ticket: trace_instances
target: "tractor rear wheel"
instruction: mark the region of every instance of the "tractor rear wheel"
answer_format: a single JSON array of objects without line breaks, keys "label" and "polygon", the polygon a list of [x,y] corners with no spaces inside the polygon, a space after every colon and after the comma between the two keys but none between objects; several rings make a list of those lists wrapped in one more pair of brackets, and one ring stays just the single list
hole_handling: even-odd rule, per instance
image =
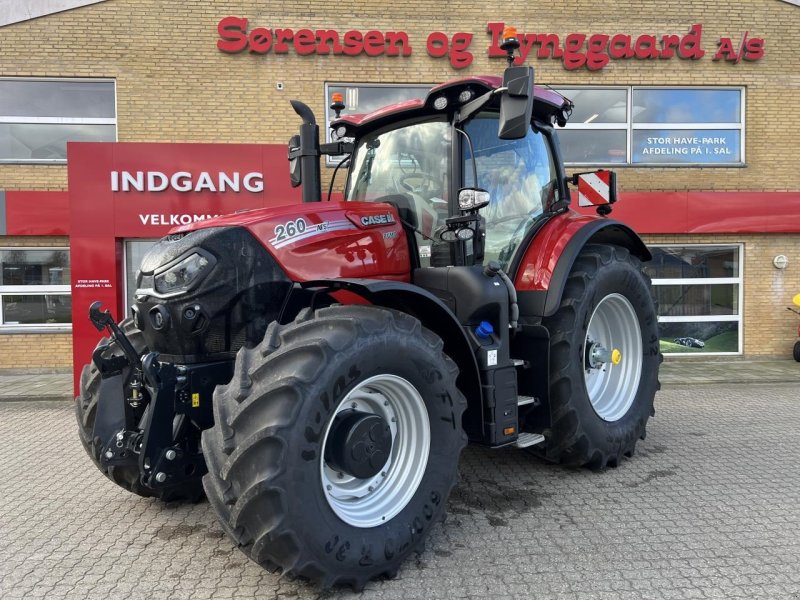
[{"label": "tractor rear wheel", "polygon": [[793,357],[795,361],[800,362],[800,341],[796,341],[793,347]]},{"label": "tractor rear wheel", "polygon": [[455,384],[458,368],[442,351],[442,340],[409,315],[371,306],[334,306],[314,311],[305,308],[294,322],[285,325],[271,324],[260,347],[239,350],[232,382],[216,389],[214,396],[215,424],[201,435],[208,471],[203,484],[226,532],[251,559],[263,566],[306,578],[323,586],[347,585],[360,590],[370,578],[394,574],[407,555],[419,550],[434,523],[442,516],[456,478],[459,455],[467,440],[460,423],[467,402]]},{"label": "tractor rear wheel", "polygon": [[659,348],[656,308],[648,277],[643,273],[641,262],[624,248],[610,245],[587,245],[581,252],[571,270],[559,308],[555,314],[543,322],[550,332],[550,396],[551,428],[546,434],[544,448],[537,451],[557,463],[600,469],[617,466],[622,459],[633,455],[637,441],[644,438],[648,419],[654,414],[654,396],[659,388],[658,371],[662,358]]},{"label": "tractor rear wheel", "polygon": [[[83,366],[80,379],[80,394],[74,399],[79,436],[85,450],[95,465],[104,475],[123,489],[143,497],[157,497],[166,502],[179,501],[195,502],[202,498],[203,490],[200,478],[174,486],[155,491],[141,484],[139,467],[131,465],[102,466],[100,462],[103,440],[93,438],[94,425],[98,404],[102,402],[115,402],[122,401],[120,397],[100,397],[101,374],[93,362]],[[119,324],[137,353],[141,356],[147,350],[141,331],[134,327],[131,319],[126,319]],[[105,357],[123,355],[121,350],[113,340],[105,353]],[[122,379],[126,380],[129,374],[129,369],[124,369]],[[102,338],[98,346],[109,343],[109,338]]]}]

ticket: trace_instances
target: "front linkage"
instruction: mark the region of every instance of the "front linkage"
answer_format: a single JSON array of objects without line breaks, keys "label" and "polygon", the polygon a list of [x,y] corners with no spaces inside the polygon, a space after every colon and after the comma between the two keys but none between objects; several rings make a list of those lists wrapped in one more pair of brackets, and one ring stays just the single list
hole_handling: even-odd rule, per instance
[{"label": "front linkage", "polygon": [[[199,443],[200,432],[213,424],[212,398],[214,387],[229,380],[232,374],[232,360],[185,365],[178,365],[160,361],[158,352],[145,352],[140,356],[124,332],[116,323],[108,310],[102,312],[100,301],[90,306],[89,318],[98,331],[109,330],[110,340],[96,347],[92,359],[101,375],[100,396],[114,399],[98,403],[92,435],[98,450],[98,459],[103,469],[122,466],[138,468],[142,485],[157,495],[159,491],[196,483],[207,471]],[[114,342],[121,351],[121,355],[107,351]]]}]

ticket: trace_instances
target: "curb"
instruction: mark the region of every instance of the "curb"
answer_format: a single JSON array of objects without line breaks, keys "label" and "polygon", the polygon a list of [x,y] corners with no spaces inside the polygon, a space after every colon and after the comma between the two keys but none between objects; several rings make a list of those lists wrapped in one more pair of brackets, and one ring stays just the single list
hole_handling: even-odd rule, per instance
[{"label": "curb", "polygon": [[19,396],[0,396],[0,403],[9,402],[9,403],[30,402],[37,402],[41,401],[50,402],[64,402],[68,401],[71,402],[75,399],[70,395],[65,394],[63,395],[30,396],[17,395]]},{"label": "curb", "polygon": [[785,377],[776,377],[756,379],[752,378],[737,378],[715,379],[704,379],[700,381],[695,381],[684,379],[680,381],[675,381],[661,380],[662,387],[708,385],[740,385],[763,384],[783,384],[792,383],[797,384],[800,380],[798,377],[791,378],[787,376]]}]

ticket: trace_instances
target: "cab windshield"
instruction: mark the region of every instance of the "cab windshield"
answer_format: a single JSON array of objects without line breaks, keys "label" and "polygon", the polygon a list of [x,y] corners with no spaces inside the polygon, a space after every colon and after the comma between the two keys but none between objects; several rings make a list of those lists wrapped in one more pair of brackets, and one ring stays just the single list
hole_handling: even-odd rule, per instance
[{"label": "cab windshield", "polygon": [[443,121],[429,121],[366,136],[359,141],[345,194],[346,200],[367,201],[393,201],[409,208],[416,218],[415,226],[421,251],[423,247],[430,246],[435,231],[443,225],[448,216],[448,193],[451,179],[450,168],[451,126]]},{"label": "cab windshield", "polygon": [[[542,133],[531,127],[526,137],[518,140],[503,140],[497,137],[498,125],[498,114],[486,112],[478,115],[468,123],[464,129],[471,139],[477,165],[478,180],[477,186],[490,192],[490,204],[480,211],[486,222],[486,234],[484,261],[497,260],[505,270],[525,235],[553,202],[558,200],[558,176],[546,138]],[[463,168],[465,188],[475,186],[470,149],[468,144],[463,143]]]}]

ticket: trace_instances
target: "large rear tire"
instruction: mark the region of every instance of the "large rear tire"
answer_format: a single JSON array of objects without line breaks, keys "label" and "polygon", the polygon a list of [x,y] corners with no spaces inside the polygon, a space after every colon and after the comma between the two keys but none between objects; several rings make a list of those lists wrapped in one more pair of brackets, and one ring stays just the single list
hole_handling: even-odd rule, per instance
[{"label": "large rear tire", "polygon": [[[314,312],[307,308],[289,325],[271,324],[259,348],[239,350],[232,382],[217,388],[214,395],[215,425],[202,433],[202,442],[209,472],[204,478],[205,490],[227,533],[251,559],[265,567],[304,577],[325,587],[344,584],[360,590],[368,580],[383,575],[392,576],[409,553],[419,550],[432,525],[441,517],[456,477],[459,455],[467,440],[460,421],[467,402],[456,386],[457,366],[442,352],[442,341],[409,315],[370,306],[334,306]],[[370,424],[369,434],[358,442],[358,420]]]},{"label": "large rear tire", "polygon": [[661,360],[656,310],[649,279],[643,272],[641,262],[624,248],[610,245],[587,245],[578,256],[569,276],[559,308],[555,314],[543,322],[551,333],[550,380],[551,429],[546,432],[544,448],[538,451],[549,460],[563,464],[599,469],[617,466],[622,459],[633,455],[637,441],[645,437],[647,420],[654,414],[654,396],[659,388],[658,373]]},{"label": "large rear tire", "polygon": [[[139,467],[134,465],[102,466],[100,462],[103,440],[93,438],[94,425],[98,403],[110,401],[120,401],[120,398],[104,398],[100,396],[101,374],[93,362],[83,366],[80,381],[80,393],[75,399],[75,406],[79,437],[84,448],[94,464],[105,476],[125,490],[143,497],[157,497],[166,502],[179,501],[197,502],[204,495],[200,478],[157,490],[144,486],[141,482]],[[126,319],[119,324],[139,357],[147,350],[141,331],[134,327],[131,319]],[[103,355],[106,357],[123,355],[121,350],[113,340]],[[109,343],[109,338],[102,338],[97,347]],[[127,379],[130,371],[126,368],[123,372],[123,380]]]}]

